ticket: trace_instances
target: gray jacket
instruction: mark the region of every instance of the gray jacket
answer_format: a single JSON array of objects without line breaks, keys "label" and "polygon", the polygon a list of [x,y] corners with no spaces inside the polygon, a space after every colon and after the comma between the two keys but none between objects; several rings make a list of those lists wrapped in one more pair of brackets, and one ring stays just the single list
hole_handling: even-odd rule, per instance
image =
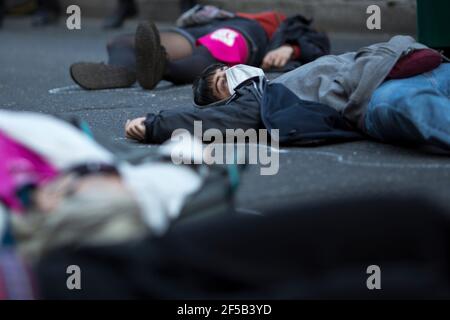
[{"label": "gray jacket", "polygon": [[428,48],[417,42],[411,36],[395,36],[388,42],[365,47],[356,52],[347,53],[337,56],[330,55],[322,57],[312,62],[283,75],[271,82],[276,83],[281,83],[303,100],[323,103],[341,112],[348,121],[360,129],[363,129],[365,111],[373,93],[382,83],[400,58],[414,50]]}]

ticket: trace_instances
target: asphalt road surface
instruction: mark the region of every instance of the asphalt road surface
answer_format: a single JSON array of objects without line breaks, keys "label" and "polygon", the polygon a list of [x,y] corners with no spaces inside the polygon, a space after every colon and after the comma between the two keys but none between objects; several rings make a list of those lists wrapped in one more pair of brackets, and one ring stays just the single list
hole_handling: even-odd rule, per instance
[{"label": "asphalt road surface", "polygon": [[[83,91],[74,84],[69,75],[69,64],[78,61],[106,61],[105,42],[115,34],[134,31],[136,22],[129,22],[122,31],[105,32],[100,27],[100,20],[83,20],[82,31],[68,31],[63,24],[56,27],[32,29],[27,19],[8,19],[0,33],[0,108],[12,110],[24,110],[61,115],[76,115],[88,121],[94,132],[108,135],[117,141],[124,140],[123,127],[127,119],[144,115],[148,112],[169,108],[176,108],[191,104],[191,93],[190,86],[175,87],[166,82],[153,91],[143,91],[138,86],[128,89],[97,91]],[[283,203],[298,203],[325,202],[329,200],[367,195],[424,196],[441,205],[450,208],[450,157],[428,154],[421,151],[365,141],[313,148],[284,148],[280,156],[280,169],[278,175],[262,177],[258,166],[250,166],[244,177],[237,199],[237,207],[255,210],[260,208],[277,206]],[[350,51],[373,42],[385,40],[390,36],[381,34],[366,37],[332,34],[333,53]],[[152,146],[134,145],[138,148],[152,148]]]}]

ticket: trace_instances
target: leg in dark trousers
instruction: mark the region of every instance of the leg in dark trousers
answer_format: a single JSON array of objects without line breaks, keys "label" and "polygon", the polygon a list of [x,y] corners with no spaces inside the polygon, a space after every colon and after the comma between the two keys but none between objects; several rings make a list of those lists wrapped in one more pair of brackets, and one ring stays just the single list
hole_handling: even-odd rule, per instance
[{"label": "leg in dark trousers", "polygon": [[[203,70],[210,65],[218,62],[210,53],[206,47],[201,46],[191,49],[192,53],[186,52],[187,50],[180,52],[180,48],[183,48],[184,44],[176,42],[178,35],[173,33],[169,33],[161,32],[161,40],[167,51],[169,56],[166,66],[166,70],[163,79],[178,85],[192,83],[196,77],[200,75]],[[110,65],[126,67],[134,72],[136,69],[136,62],[134,48],[134,35],[123,35],[116,38],[107,45],[109,58],[108,63]],[[182,57],[177,60],[176,57]],[[171,59],[172,56],[176,59]]]},{"label": "leg in dark trousers", "polygon": [[108,58],[108,63],[109,65],[125,67],[134,72],[136,71],[136,60],[134,46],[134,34],[125,34],[117,37],[107,44]]},{"label": "leg in dark trousers", "polygon": [[[107,45],[108,57],[109,57],[107,65],[100,63],[76,63],[71,66],[71,75],[73,80],[83,88],[93,90],[130,87],[135,81],[137,73],[141,72],[147,75],[152,74],[152,70],[148,71],[144,68],[138,69],[136,64],[136,35],[129,34],[116,37]],[[175,84],[183,84],[192,83],[199,74],[208,66],[217,62],[205,47],[197,47],[193,48],[190,42],[183,36],[174,32],[161,32],[159,35],[160,39],[160,43],[153,44],[145,42],[145,39],[141,39],[139,43],[145,44],[146,50],[140,54],[151,62],[160,61],[152,58],[152,50],[163,47],[166,55],[161,57],[164,61],[165,67],[162,67],[158,77],[171,82]]]},{"label": "leg in dark trousers", "polygon": [[210,53],[206,47],[200,46],[194,49],[192,55],[184,58],[173,61],[168,61],[163,79],[174,83],[175,84],[185,84],[192,83],[201,73],[205,68],[212,64],[217,63],[217,61]]},{"label": "leg in dark trousers", "polygon": [[134,47],[134,34],[122,35],[115,38],[107,44],[108,57],[108,64],[100,63],[79,62],[71,65],[70,72],[72,79],[81,87],[88,90],[94,90],[120,88],[126,88],[132,86],[136,81],[136,61]]}]

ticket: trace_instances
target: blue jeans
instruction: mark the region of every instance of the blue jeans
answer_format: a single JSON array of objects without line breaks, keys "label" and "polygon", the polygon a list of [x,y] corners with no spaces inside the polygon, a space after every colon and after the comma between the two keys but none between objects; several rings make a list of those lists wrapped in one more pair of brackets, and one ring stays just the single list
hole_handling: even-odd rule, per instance
[{"label": "blue jeans", "polygon": [[391,80],[384,83],[375,91],[368,106],[365,118],[366,133],[373,138],[386,142],[416,144],[426,144],[436,146],[450,150],[450,63],[445,63],[431,72],[426,73],[410,78],[398,80]]}]

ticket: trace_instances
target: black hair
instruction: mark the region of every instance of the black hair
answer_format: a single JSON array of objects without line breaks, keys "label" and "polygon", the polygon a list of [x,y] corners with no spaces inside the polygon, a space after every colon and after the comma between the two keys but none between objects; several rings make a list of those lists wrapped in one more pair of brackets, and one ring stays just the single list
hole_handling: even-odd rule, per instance
[{"label": "black hair", "polygon": [[212,91],[213,86],[212,82],[213,80],[213,76],[217,70],[222,68],[227,65],[221,63],[217,63],[209,66],[203,70],[200,76],[196,78],[193,84],[192,89],[193,87],[194,102],[198,105],[207,105],[212,103],[218,101],[218,97],[214,96],[213,89]]}]

